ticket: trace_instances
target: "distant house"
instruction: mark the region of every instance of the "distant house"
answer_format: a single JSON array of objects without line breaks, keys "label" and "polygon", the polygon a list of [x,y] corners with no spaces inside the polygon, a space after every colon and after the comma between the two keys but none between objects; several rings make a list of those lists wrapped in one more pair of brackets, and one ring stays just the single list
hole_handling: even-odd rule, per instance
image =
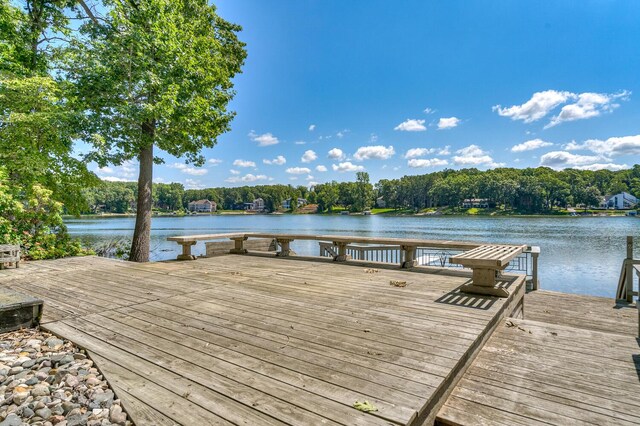
[{"label": "distant house", "polygon": [[252,201],[254,202],[246,202],[243,204],[244,208],[244,210],[251,211],[260,212],[264,212],[265,210],[265,204],[263,199],[262,198],[258,198],[254,200]]},{"label": "distant house", "polygon": [[194,212],[205,212],[209,213],[217,211],[217,205],[215,202],[204,199],[202,200],[192,201],[188,203],[188,210]]},{"label": "distant house", "polygon": [[[301,207],[307,204],[308,204],[308,201],[306,199],[302,198],[297,198],[297,207]],[[282,202],[282,207],[285,209],[290,209],[291,207],[291,198],[287,199]]]},{"label": "distant house", "polygon": [[637,198],[631,194],[624,192],[606,197],[604,201],[601,205],[602,208],[611,209],[630,209],[634,207],[638,204],[638,198]]},{"label": "distant house", "polygon": [[386,206],[386,202],[383,197],[378,197],[376,200],[376,206],[379,208],[385,208]]},{"label": "distant house", "polygon": [[487,199],[481,199],[474,198],[470,199],[465,199],[462,204],[463,209],[464,208],[489,208],[489,200]]}]

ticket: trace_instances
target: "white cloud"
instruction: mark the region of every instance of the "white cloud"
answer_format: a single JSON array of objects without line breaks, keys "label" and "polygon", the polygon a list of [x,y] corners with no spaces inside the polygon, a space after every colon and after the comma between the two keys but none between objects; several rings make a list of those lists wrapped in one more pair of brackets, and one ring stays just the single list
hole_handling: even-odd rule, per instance
[{"label": "white cloud", "polygon": [[114,170],[110,167],[98,167],[97,170],[99,172],[110,174],[113,174],[114,172]]},{"label": "white cloud", "polygon": [[240,173],[240,171],[232,169],[229,170],[232,175],[239,175]]},{"label": "white cloud", "polygon": [[286,173],[299,175],[302,174],[308,174],[312,171],[308,168],[304,167],[291,167],[286,169]]},{"label": "white cloud", "polygon": [[531,99],[521,105],[516,105],[506,108],[502,108],[500,104],[493,107],[493,111],[497,111],[500,116],[508,117],[514,120],[521,120],[526,123],[530,123],[538,120],[544,117],[552,110],[558,106],[575,97],[575,94],[565,91],[548,90],[534,93]]},{"label": "white cloud", "polygon": [[381,145],[376,146],[369,146],[359,147],[354,156],[355,160],[361,161],[371,159],[388,159],[394,155],[395,153],[393,146],[385,147]]},{"label": "white cloud", "polygon": [[310,181],[311,181],[315,178],[311,175],[307,175],[307,178],[306,176],[305,180]]},{"label": "white cloud", "polygon": [[295,141],[294,144],[297,145],[304,145],[307,143],[304,141]]},{"label": "white cloud", "polygon": [[374,133],[371,133],[370,136],[370,142],[374,143],[377,142],[378,138],[378,135]]},{"label": "white cloud", "polygon": [[545,147],[552,146],[554,143],[546,142],[541,139],[537,138],[537,139],[530,140],[513,146],[511,149],[512,152],[521,152],[534,150]]},{"label": "white cloud", "polygon": [[640,155],[640,135],[634,135],[636,136],[613,137],[606,140],[591,139],[579,144],[575,142],[568,143],[565,147],[566,150],[588,150],[593,152],[602,156],[611,157],[627,155]]},{"label": "white cloud", "polygon": [[350,130],[348,129],[344,129],[342,130],[337,132],[336,135],[339,138],[343,138],[346,133],[350,132]]},{"label": "white cloud", "polygon": [[195,176],[199,176],[204,175],[208,173],[207,169],[191,167],[185,164],[181,163],[172,163],[174,164],[167,166],[173,168],[180,170],[183,173]]},{"label": "white cloud", "polygon": [[436,111],[434,109],[426,107],[423,111],[426,114],[432,114]]},{"label": "white cloud", "polygon": [[456,151],[457,155],[452,158],[454,164],[462,166],[479,166],[500,167],[504,165],[503,163],[497,163],[493,161],[492,157],[488,155],[488,153],[482,150],[479,146],[473,144]]},{"label": "white cloud", "polygon": [[626,90],[616,94],[593,93],[587,92],[577,95],[577,102],[563,106],[559,114],[553,117],[549,123],[545,127],[545,129],[555,126],[564,122],[591,118],[598,116],[604,112],[611,112],[620,105],[614,101],[619,100],[628,100],[630,92]]},{"label": "white cloud", "polygon": [[449,155],[450,153],[449,148],[451,147],[447,146],[443,148],[412,148],[406,151],[404,159],[416,158],[427,155],[435,153],[439,155]]},{"label": "white cloud", "polygon": [[337,165],[332,163],[332,167],[333,171],[342,172],[350,172],[365,171],[364,167],[359,165],[355,165],[350,162],[342,162]]},{"label": "white cloud", "polygon": [[306,150],[301,158],[301,161],[304,163],[309,163],[314,161],[318,158],[317,157],[316,153],[312,150]]},{"label": "white cloud", "polygon": [[258,146],[262,147],[267,146],[278,144],[279,142],[278,138],[274,136],[270,133],[265,133],[261,135],[256,134],[256,133],[252,131],[248,134],[252,141],[258,142]]},{"label": "white cloud", "polygon": [[328,157],[333,159],[340,160],[341,160],[345,158],[345,156],[342,150],[338,148],[334,148],[329,151],[328,152]]},{"label": "white cloud", "polygon": [[319,183],[320,182],[312,181],[307,183],[307,187],[310,188],[317,186]]},{"label": "white cloud", "polygon": [[124,177],[131,178],[135,177],[136,175],[136,170],[137,164],[129,160],[127,160],[120,166],[120,170],[119,174]]},{"label": "white cloud", "polygon": [[407,165],[413,168],[426,168],[433,167],[444,166],[448,165],[448,161],[444,159],[435,158],[429,159],[414,159],[416,158],[408,160]]},{"label": "white cloud", "polygon": [[316,166],[315,170],[319,172],[325,172],[327,171],[327,167],[323,165],[320,165]]},{"label": "white cloud", "polygon": [[113,176],[102,176],[98,175],[99,178],[105,181],[114,182],[128,182],[132,181],[131,179],[121,178]]},{"label": "white cloud", "polygon": [[153,179],[153,182],[156,183],[163,183],[167,181],[163,178],[161,177],[157,177]]},{"label": "white cloud", "polygon": [[315,124],[311,124],[308,129],[310,131],[314,131],[316,127],[316,125]]},{"label": "white cloud", "polygon": [[582,166],[577,166],[573,168],[583,170],[589,170],[593,171],[607,169],[607,170],[616,171],[620,170],[629,169],[630,167],[626,164],[602,163],[596,163],[588,165]]},{"label": "white cloud", "polygon": [[240,159],[236,159],[233,163],[233,166],[240,167],[245,167],[243,168],[252,167],[256,167],[256,163],[252,161],[244,160]]},{"label": "white cloud", "polygon": [[222,163],[223,161],[224,160],[212,158],[207,161],[210,164],[216,166]]},{"label": "white cloud", "polygon": [[426,131],[425,120],[417,119],[409,119],[396,126],[393,130],[402,131],[416,132],[419,131]]},{"label": "white cloud", "polygon": [[560,169],[569,167],[584,166],[595,164],[602,160],[600,156],[580,155],[564,151],[552,151],[541,156],[540,161],[540,165],[550,167],[556,169]]},{"label": "white cloud", "polygon": [[200,180],[196,180],[187,178],[185,181],[185,188],[188,189],[203,189],[204,187]]},{"label": "white cloud", "polygon": [[292,181],[297,181],[298,179],[298,177],[296,176],[293,176],[289,177],[289,180]]},{"label": "white cloud", "polygon": [[282,165],[286,163],[286,159],[284,156],[280,155],[279,155],[274,159],[270,160],[268,159],[264,159],[262,160],[264,164],[271,165]]},{"label": "white cloud", "polygon": [[268,176],[264,175],[259,175],[247,174],[241,177],[239,176],[233,176],[226,179],[225,180],[225,181],[230,183],[249,182],[253,182],[265,180],[271,180]]},{"label": "white cloud", "polygon": [[442,130],[457,127],[460,122],[460,119],[456,117],[451,117],[447,118],[440,118],[438,123],[437,126],[439,130]]}]

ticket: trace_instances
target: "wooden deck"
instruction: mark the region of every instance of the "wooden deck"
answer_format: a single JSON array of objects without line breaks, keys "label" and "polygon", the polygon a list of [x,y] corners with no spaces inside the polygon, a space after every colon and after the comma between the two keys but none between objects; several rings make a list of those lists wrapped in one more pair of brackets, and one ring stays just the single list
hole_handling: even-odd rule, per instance
[{"label": "wooden deck", "polygon": [[[463,273],[422,273],[378,266],[339,264],[333,262],[232,255],[187,262],[136,264],[93,257],[27,263],[22,269],[2,271],[0,285],[45,299],[43,327],[86,348],[109,382],[137,425],[289,424],[302,425],[333,424],[352,425],[431,424],[441,405],[492,332],[519,303],[524,294],[523,277],[512,278],[506,283],[512,292],[509,298],[462,295],[455,290],[469,280]],[[367,414],[352,408],[355,401],[369,401],[378,410]],[[406,287],[391,286],[390,280],[406,281]]]},{"label": "wooden deck", "polygon": [[438,423],[449,425],[502,425],[577,424],[618,425],[640,424],[640,341],[637,337],[637,311],[633,305],[617,304],[611,299],[543,291],[537,291],[525,295],[524,319],[507,319],[496,330],[465,374],[438,415]]}]

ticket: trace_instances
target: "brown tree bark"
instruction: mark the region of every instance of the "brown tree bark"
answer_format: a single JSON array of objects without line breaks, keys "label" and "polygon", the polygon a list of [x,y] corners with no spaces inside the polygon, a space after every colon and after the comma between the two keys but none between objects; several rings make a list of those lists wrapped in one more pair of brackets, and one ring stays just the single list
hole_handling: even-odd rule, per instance
[{"label": "brown tree bark", "polygon": [[[153,162],[153,143],[139,151],[139,167],[138,190],[136,220],[133,238],[130,253],[129,260],[136,262],[149,262],[152,209],[152,184]],[[153,132],[153,126],[149,129],[144,126],[146,132]]]}]

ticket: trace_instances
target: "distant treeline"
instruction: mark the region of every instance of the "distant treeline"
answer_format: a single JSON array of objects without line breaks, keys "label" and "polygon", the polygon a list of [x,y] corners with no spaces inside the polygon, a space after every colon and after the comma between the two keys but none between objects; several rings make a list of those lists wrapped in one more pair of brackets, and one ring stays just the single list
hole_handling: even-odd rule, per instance
[{"label": "distant treeline", "polygon": [[[377,199],[384,200],[386,207],[418,209],[445,206],[460,206],[463,200],[470,198],[488,199],[498,207],[533,213],[543,212],[572,205],[598,206],[602,196],[624,192],[640,196],[640,165],[635,165],[630,169],[617,171],[601,170],[596,171],[567,169],[559,171],[543,167],[522,169],[501,168],[484,171],[473,169],[449,170],[388,180],[384,179],[372,186],[367,173],[358,173],[356,182],[333,182],[317,185],[310,189],[304,186],[278,185],[266,185],[229,188],[185,189],[181,183],[153,184],[154,208],[167,211],[185,210],[190,201],[208,199],[217,203],[219,209],[232,210],[257,198],[262,198],[268,211],[278,210],[286,199],[305,198],[309,203],[318,204],[319,211],[329,211],[337,207],[356,210],[374,206]],[[99,186],[85,190],[84,195],[87,202],[86,213],[99,211],[125,213],[131,210],[135,204],[137,185],[133,182],[104,182]]]}]

